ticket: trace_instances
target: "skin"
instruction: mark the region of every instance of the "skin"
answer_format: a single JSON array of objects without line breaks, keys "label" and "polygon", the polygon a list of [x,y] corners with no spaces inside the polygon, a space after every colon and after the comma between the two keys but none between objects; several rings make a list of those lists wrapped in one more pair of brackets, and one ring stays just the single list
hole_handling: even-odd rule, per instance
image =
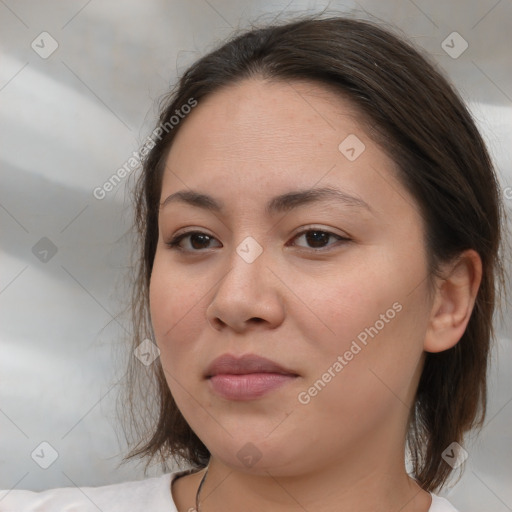
[{"label": "skin", "polygon": [[[178,190],[198,190],[226,203],[223,213],[216,213],[175,201],[160,209],[158,241],[150,287],[150,306],[154,331],[168,385],[184,417],[212,454],[207,478],[201,492],[201,510],[207,512],[232,510],[313,511],[428,511],[431,496],[405,473],[404,447],[408,415],[419,380],[426,351],[438,352],[456,345],[466,328],[481,278],[481,261],[473,250],[443,268],[444,276],[429,295],[423,222],[417,204],[397,179],[394,162],[369,138],[356,108],[323,86],[305,82],[272,82],[251,78],[225,88],[202,100],[183,122],[166,161],[160,202]],[[231,401],[214,394],[202,374],[215,357],[225,353],[262,355],[298,373],[297,378],[257,400]],[[367,202],[369,210],[333,201],[307,204],[270,217],[263,211],[268,200],[282,193],[331,185]],[[298,394],[308,390],[367,327],[373,326],[396,302],[403,307],[306,405],[298,402]],[[192,508],[203,471],[176,480],[171,491],[179,510]],[[365,144],[365,150],[352,162],[337,147],[351,133]],[[250,264],[235,250],[250,235],[264,251]],[[237,458],[237,452],[249,442],[256,447],[262,458],[250,468]],[[165,244],[184,229],[201,231],[213,238],[184,237],[180,251]],[[303,233],[307,229],[333,233],[316,244]],[[341,242],[336,235],[350,239]]]}]

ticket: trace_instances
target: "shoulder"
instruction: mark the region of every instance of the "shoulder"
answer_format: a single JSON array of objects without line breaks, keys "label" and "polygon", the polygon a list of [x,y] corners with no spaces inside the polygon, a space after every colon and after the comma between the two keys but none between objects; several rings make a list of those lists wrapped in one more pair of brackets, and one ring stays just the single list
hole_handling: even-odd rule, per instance
[{"label": "shoulder", "polygon": [[430,493],[432,498],[432,503],[430,508],[428,512],[460,512],[446,499],[441,497],[434,494],[435,493]]},{"label": "shoulder", "polygon": [[73,512],[96,512],[100,511],[105,512],[140,512],[150,510],[154,512],[177,512],[170,490],[171,481],[185,472],[177,471],[152,478],[136,481],[131,481],[96,487],[68,487],[51,489],[39,492],[24,490],[0,490],[0,512],[63,512],[73,510]]}]

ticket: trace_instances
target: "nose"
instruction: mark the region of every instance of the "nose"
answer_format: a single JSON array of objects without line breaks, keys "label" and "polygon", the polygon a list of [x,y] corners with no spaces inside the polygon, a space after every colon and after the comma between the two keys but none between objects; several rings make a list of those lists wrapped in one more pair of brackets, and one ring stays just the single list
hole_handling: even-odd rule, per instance
[{"label": "nose", "polygon": [[277,276],[276,270],[273,266],[270,258],[265,250],[252,262],[248,262],[234,250],[232,255],[228,260],[228,265],[225,273],[216,286],[213,298],[206,311],[208,321],[214,329],[219,331],[230,329],[240,333],[255,328],[275,328],[283,322],[285,310],[283,296],[283,283]]}]

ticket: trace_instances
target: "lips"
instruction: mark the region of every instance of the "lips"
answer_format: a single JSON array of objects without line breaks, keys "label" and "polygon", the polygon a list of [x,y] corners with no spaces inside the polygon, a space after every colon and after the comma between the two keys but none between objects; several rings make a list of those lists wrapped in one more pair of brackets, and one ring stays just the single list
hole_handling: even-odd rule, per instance
[{"label": "lips", "polygon": [[224,354],[213,361],[206,370],[204,376],[208,379],[214,376],[221,374],[241,375],[259,373],[268,373],[298,376],[293,370],[288,369],[269,359],[252,354],[245,355],[238,358],[230,354]]},{"label": "lips", "polygon": [[245,355],[239,358],[229,354],[225,354],[214,360],[207,369],[205,373],[209,389],[215,394],[227,400],[234,401],[248,401],[261,399],[267,395],[294,381],[299,376],[294,372],[271,360],[253,354]]}]

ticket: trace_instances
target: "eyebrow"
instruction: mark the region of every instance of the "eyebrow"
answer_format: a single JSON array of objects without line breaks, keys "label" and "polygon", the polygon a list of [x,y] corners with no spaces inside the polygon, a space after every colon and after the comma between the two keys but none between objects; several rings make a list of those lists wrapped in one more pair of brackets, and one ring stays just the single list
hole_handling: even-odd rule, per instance
[{"label": "eyebrow", "polygon": [[[269,215],[286,212],[298,207],[312,203],[325,202],[339,202],[345,205],[358,208],[363,208],[374,214],[374,210],[365,201],[358,197],[353,196],[336,188],[329,187],[293,191],[274,197],[267,203],[265,211]],[[173,202],[180,202],[214,212],[221,213],[225,206],[223,202],[213,198],[212,196],[199,192],[191,190],[182,190],[169,195],[160,205],[161,209]]]}]

